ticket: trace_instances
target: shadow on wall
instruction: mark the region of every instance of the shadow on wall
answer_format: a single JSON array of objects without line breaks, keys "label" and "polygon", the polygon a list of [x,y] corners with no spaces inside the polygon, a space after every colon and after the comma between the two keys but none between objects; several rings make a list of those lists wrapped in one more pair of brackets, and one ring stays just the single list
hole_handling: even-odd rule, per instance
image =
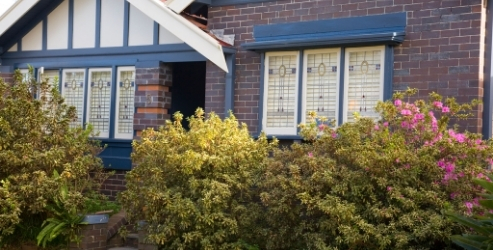
[{"label": "shadow on wall", "polygon": [[[195,111],[198,107],[205,108],[205,89],[206,67],[206,62],[185,62],[181,63],[173,63],[173,86],[171,87],[172,101],[170,113],[172,115],[179,110],[184,116],[186,118],[194,114]],[[183,127],[188,129],[188,122],[185,118],[183,122]]]}]

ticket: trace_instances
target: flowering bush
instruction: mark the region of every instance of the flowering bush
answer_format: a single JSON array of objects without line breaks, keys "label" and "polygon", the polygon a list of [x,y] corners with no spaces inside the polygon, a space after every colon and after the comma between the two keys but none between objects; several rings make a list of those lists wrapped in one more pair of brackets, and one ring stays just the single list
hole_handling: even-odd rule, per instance
[{"label": "flowering bush", "polygon": [[405,102],[404,98],[414,93],[412,89],[407,92],[394,94],[394,100],[380,103],[376,108],[382,119],[376,121],[356,115],[356,121],[333,129],[313,114],[309,124],[301,124],[301,133],[311,144],[293,144],[289,150],[276,150],[259,178],[257,191],[262,205],[252,204],[250,211],[258,215],[259,229],[252,235],[263,249],[445,249],[454,247],[449,240],[449,236],[466,230],[448,220],[442,215],[442,209],[450,209],[466,214],[479,210],[477,193],[481,188],[470,183],[473,178],[483,178],[486,167],[492,163],[493,149],[489,143],[481,140],[481,135],[460,131],[448,125],[451,118],[459,119],[468,118],[468,113],[477,103],[458,105],[452,97],[443,101],[439,95],[432,94],[427,102],[421,100],[413,103]]}]

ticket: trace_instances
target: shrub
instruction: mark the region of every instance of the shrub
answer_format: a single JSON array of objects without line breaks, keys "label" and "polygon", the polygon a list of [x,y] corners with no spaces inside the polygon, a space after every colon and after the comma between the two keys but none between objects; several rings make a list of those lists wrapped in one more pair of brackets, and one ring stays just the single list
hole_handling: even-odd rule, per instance
[{"label": "shrub", "polygon": [[394,100],[378,104],[377,109],[382,119],[376,121],[361,117],[357,113],[355,123],[347,123],[333,130],[313,113],[309,124],[301,124],[301,133],[310,143],[292,145],[290,149],[277,149],[259,175],[257,193],[262,205],[251,204],[249,218],[254,218],[259,225],[248,241],[257,242],[262,249],[443,249],[454,248],[448,239],[451,235],[464,232],[464,228],[448,221],[442,213],[442,209],[451,209],[465,214],[473,205],[478,187],[470,184],[472,179],[482,174],[492,160],[493,152],[489,142],[482,141],[479,134],[461,133],[447,125],[451,118],[468,118],[466,113],[473,105],[459,105],[450,97],[443,102],[440,96],[432,93],[429,102],[419,101],[408,103],[403,101],[404,93],[397,93]]},{"label": "shrub", "polygon": [[460,215],[451,211],[447,212],[447,216],[454,221],[459,223],[465,227],[472,229],[463,235],[456,235],[452,236],[452,241],[465,249],[472,250],[484,250],[493,248],[493,183],[491,182],[493,175],[490,174],[481,178],[474,179],[474,183],[480,186],[484,189],[482,193],[479,194],[482,199],[478,201],[478,205],[486,211],[475,212],[474,217]]},{"label": "shrub", "polygon": [[147,224],[148,240],[158,244],[164,249],[238,249],[248,244],[241,238],[245,233],[241,225],[247,204],[252,202],[250,194],[253,183],[253,174],[262,164],[269,151],[275,144],[269,144],[264,135],[257,140],[252,139],[245,125],[240,125],[232,114],[223,121],[212,112],[206,119],[202,110],[198,109],[194,117],[189,117],[189,131],[185,130],[181,125],[182,115],[178,113],[174,115],[175,121],[168,123],[158,131],[151,129],[143,131],[141,141],[134,141],[132,158],[136,167],[127,174],[127,190],[120,193],[119,198],[131,221],[145,220]]},{"label": "shrub", "polygon": [[[71,128],[69,123],[76,118],[76,111],[74,107],[67,107],[56,88],[52,88],[46,81],[38,83],[32,79],[23,82],[21,74],[16,72],[13,84],[7,83],[0,79],[0,176],[1,183],[0,188],[0,245],[10,245],[25,241],[35,241],[44,220],[52,216],[48,207],[55,204],[58,200],[60,187],[65,183],[68,188],[68,194],[62,205],[68,211],[82,212],[88,199],[96,197],[93,190],[97,190],[99,184],[106,176],[102,171],[102,161],[96,156],[102,149],[98,142],[90,139],[92,131],[90,125],[85,131],[81,128]],[[58,176],[52,175],[55,171],[61,174]]]}]

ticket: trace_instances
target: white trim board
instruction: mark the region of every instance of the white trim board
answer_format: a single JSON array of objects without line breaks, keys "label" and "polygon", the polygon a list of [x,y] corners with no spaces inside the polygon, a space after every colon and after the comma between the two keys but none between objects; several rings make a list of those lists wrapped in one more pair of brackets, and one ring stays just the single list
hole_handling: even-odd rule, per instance
[{"label": "white trim board", "polygon": [[[222,47],[217,41],[184,18],[176,13],[163,3],[158,0],[126,0],[131,4],[154,20],[162,26],[212,62],[224,71],[228,73],[228,69]],[[184,2],[188,0],[180,0]]]}]

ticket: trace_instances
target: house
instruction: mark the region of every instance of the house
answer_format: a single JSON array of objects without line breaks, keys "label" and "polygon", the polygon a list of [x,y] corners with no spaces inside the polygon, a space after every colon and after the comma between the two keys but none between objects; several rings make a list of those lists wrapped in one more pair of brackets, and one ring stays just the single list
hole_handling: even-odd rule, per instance
[{"label": "house", "polygon": [[[147,127],[158,127],[178,109],[189,116],[197,106],[224,116],[232,109],[239,120],[246,123],[254,137],[262,131],[281,139],[298,140],[297,125],[305,120],[307,110],[313,110],[340,123],[351,120],[351,114],[356,111],[368,116],[374,116],[373,107],[378,100],[389,99],[394,91],[410,87],[420,89],[417,98],[424,98],[432,91],[466,102],[476,98],[483,100],[483,105],[474,111],[475,117],[460,122],[461,128],[482,133],[489,138],[492,134],[492,102],[491,75],[492,16],[493,4],[491,0],[214,0],[169,0],[165,3],[155,0],[20,0],[0,18],[0,75],[8,79],[15,68],[26,71],[28,64],[36,68],[36,77],[52,79],[58,75],[60,89],[69,104],[76,106],[80,116],[73,126],[81,126],[90,121],[99,132],[99,138],[109,147],[101,154],[107,167],[119,171],[106,186],[110,195],[122,188],[124,172],[130,169],[130,141]],[[231,45],[227,45],[227,39],[235,37]]]}]

